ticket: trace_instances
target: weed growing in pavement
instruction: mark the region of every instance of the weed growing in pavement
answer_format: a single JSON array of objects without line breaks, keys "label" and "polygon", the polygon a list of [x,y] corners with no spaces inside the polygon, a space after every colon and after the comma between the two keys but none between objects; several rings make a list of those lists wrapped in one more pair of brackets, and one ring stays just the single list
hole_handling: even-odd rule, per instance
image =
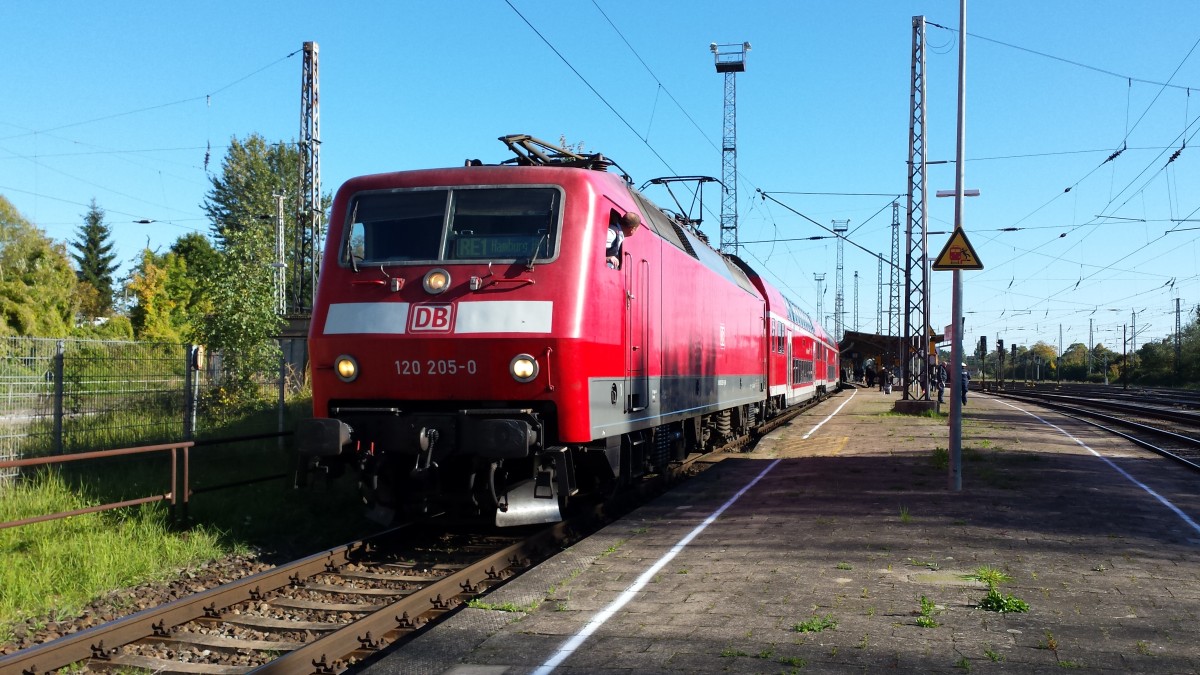
[{"label": "weed growing in pavement", "polygon": [[984,583],[990,588],[994,588],[1000,584],[1011,581],[1012,577],[1000,570],[989,565],[983,565],[976,568],[973,573],[966,575],[962,575],[964,579],[975,580]]},{"label": "weed growing in pavement", "polygon": [[675,573],[679,574],[683,574],[685,575],[689,573],[689,570],[686,568],[682,568]]},{"label": "weed growing in pavement", "polygon": [[910,522],[911,518],[909,512],[908,507],[904,505],[900,505],[900,522],[906,524]]},{"label": "weed growing in pavement", "polygon": [[908,557],[907,562],[908,565],[920,567],[923,566],[935,572],[939,568],[939,564],[934,561],[924,561]]},{"label": "weed growing in pavement", "polygon": [[947,448],[935,447],[931,454],[931,462],[936,469],[941,470],[947,469],[949,465],[949,456]]},{"label": "weed growing in pavement", "polygon": [[478,598],[474,598],[468,601],[467,606],[471,608],[505,612],[520,612],[531,613],[539,607],[541,602],[540,600],[535,600],[525,605],[521,606],[511,602],[499,603],[488,603]]},{"label": "weed growing in pavement", "polygon": [[874,616],[877,610],[873,607],[869,607],[867,610],[867,615],[869,618]]},{"label": "weed growing in pavement", "polygon": [[611,545],[606,549],[602,552],[600,557],[605,557],[617,551],[627,540],[621,539]]},{"label": "weed growing in pavement", "polygon": [[969,661],[964,655],[955,663],[955,667],[959,668],[967,672],[971,672],[971,666]]},{"label": "weed growing in pavement", "polygon": [[747,656],[747,653],[732,647],[726,647],[721,651],[720,656],[725,658],[734,657],[742,657]]},{"label": "weed growing in pavement", "polygon": [[1050,630],[1046,630],[1044,634],[1045,636],[1045,640],[1040,642],[1036,647],[1040,649],[1047,649],[1055,653],[1056,657],[1057,657],[1058,644],[1056,639]]},{"label": "weed growing in pavement", "polygon": [[767,659],[772,658],[773,654],[773,649],[763,649],[757,656],[757,658],[762,659]]},{"label": "weed growing in pavement", "polygon": [[1150,655],[1149,647],[1148,643],[1143,640],[1138,640],[1135,646],[1137,653],[1143,655]]},{"label": "weed growing in pavement", "polygon": [[566,602],[557,602],[555,606],[555,611],[560,612],[567,611],[568,607]]},{"label": "weed growing in pavement", "polygon": [[1084,667],[1084,664],[1081,662],[1070,660],[1060,660],[1056,663],[1060,668],[1069,669],[1079,669]]},{"label": "weed growing in pavement", "polygon": [[867,587],[863,587],[861,592],[860,594],[860,598],[865,599],[869,598],[869,592]]},{"label": "weed growing in pavement", "polygon": [[837,569],[842,570],[851,570],[852,566],[848,563],[844,562],[839,562],[836,566]]},{"label": "weed growing in pavement", "polygon": [[869,634],[864,634],[855,648],[862,649],[866,649],[869,645]]},{"label": "weed growing in pavement", "polygon": [[984,654],[993,662],[1002,662],[1006,659],[1002,654],[990,648],[984,650]]},{"label": "weed growing in pavement", "polygon": [[1003,613],[1023,613],[1029,611],[1029,605],[1024,601],[1017,598],[1010,594],[1003,594],[993,586],[989,588],[988,594],[980,602],[978,606],[982,610]]},{"label": "weed growing in pavement", "polygon": [[836,629],[838,622],[832,619],[832,616],[828,614],[823,617],[819,617],[815,616],[808,621],[797,623],[793,625],[793,631],[802,633],[817,632]]},{"label": "weed growing in pavement", "polygon": [[789,665],[795,668],[803,668],[807,666],[807,661],[800,657],[779,657],[778,662],[784,665]]},{"label": "weed growing in pavement", "polygon": [[919,600],[921,609],[916,620],[917,625],[926,628],[932,628],[940,625],[933,617],[936,611],[936,606],[934,602],[930,600],[925,596],[921,595]]}]

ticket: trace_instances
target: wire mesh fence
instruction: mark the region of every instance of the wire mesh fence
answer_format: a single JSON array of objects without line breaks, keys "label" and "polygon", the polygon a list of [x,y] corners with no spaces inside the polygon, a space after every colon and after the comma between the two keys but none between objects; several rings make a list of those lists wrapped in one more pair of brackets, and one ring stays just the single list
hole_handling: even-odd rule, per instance
[{"label": "wire mesh fence", "polygon": [[[303,386],[303,369],[281,362],[274,371],[255,374],[253,395],[229,400],[223,388],[219,358],[202,358],[200,350],[192,345],[141,342],[78,340],[11,337],[0,339],[0,460],[106,449],[193,439],[243,413],[278,406],[281,426],[286,395]],[[0,473],[0,485],[14,477],[15,469]]]}]

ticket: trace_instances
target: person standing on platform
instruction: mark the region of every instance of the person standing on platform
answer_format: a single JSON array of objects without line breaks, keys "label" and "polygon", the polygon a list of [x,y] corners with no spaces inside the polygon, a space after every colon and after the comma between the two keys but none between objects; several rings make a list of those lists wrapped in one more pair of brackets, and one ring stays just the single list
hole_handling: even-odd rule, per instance
[{"label": "person standing on platform", "polygon": [[967,393],[970,379],[970,375],[966,363],[961,363],[960,387],[962,404],[965,405],[967,401]]}]

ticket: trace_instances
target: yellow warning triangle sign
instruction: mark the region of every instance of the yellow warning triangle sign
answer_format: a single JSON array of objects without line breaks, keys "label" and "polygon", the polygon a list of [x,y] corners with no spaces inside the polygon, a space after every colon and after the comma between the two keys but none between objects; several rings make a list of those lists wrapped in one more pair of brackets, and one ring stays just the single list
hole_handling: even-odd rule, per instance
[{"label": "yellow warning triangle sign", "polygon": [[943,248],[932,264],[932,269],[937,271],[956,270],[981,270],[985,267],[979,259],[961,227],[956,227],[950,239]]}]

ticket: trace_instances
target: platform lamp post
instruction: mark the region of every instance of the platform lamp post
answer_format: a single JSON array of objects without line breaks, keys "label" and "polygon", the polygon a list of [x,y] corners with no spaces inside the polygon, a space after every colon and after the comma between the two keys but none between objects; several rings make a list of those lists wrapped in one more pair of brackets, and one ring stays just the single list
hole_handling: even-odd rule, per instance
[{"label": "platform lamp post", "polygon": [[[954,331],[951,356],[954,367],[957,371],[959,388],[955,390],[956,396],[951,397],[949,452],[949,488],[958,493],[962,488],[962,399],[965,392],[961,390],[964,385],[961,369],[963,355],[962,342],[962,287],[961,270],[955,268],[952,272],[953,280],[952,303]],[[965,118],[966,42],[967,35],[966,16],[966,0],[960,0],[959,56],[956,166],[955,229],[961,232],[963,225]]]}]

